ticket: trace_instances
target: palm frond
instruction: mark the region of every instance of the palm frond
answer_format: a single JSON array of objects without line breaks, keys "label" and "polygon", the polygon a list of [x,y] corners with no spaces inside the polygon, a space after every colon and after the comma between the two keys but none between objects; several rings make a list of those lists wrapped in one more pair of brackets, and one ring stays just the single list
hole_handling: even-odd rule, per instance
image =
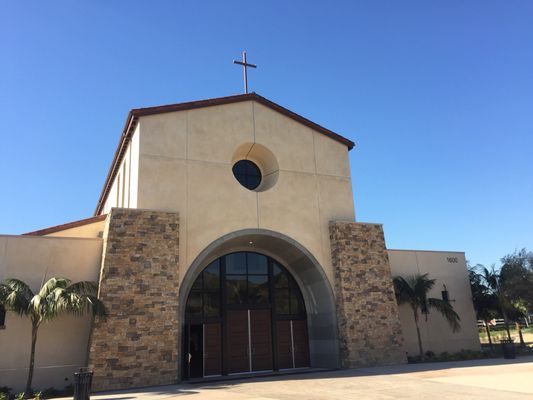
[{"label": "palm frond", "polygon": [[47,281],[43,284],[39,292],[39,295],[44,298],[45,298],[57,288],[63,288],[63,289],[67,288],[70,283],[70,280],[65,278],[57,277],[52,277]]},{"label": "palm frond", "polygon": [[414,294],[413,289],[409,283],[406,279],[400,276],[393,277],[394,288],[396,297],[398,304],[409,303],[414,298]]},{"label": "palm frond", "polygon": [[25,293],[20,292],[12,290],[8,294],[2,301],[2,303],[7,310],[14,312],[20,316],[27,315],[31,313],[31,309],[30,305],[31,299],[28,299]]},{"label": "palm frond", "polygon": [[6,309],[21,315],[28,315],[37,326],[44,321],[50,320],[61,314],[71,314],[79,316],[89,314],[96,316],[106,316],[106,311],[104,305],[96,296],[99,286],[93,282],[83,281],[72,284],[68,278],[54,277],[44,283],[38,293],[34,295],[28,285],[22,281],[15,279],[9,279],[4,283],[0,285],[0,301]]},{"label": "palm frond", "polygon": [[441,299],[433,298],[428,298],[428,307],[433,308],[443,315],[451,327],[453,332],[458,332],[460,329],[460,317],[455,311],[450,303],[445,301]]},{"label": "palm frond", "polygon": [[20,293],[25,296],[28,300],[32,298],[34,294],[29,285],[24,282],[21,280],[13,278],[7,278],[4,282],[12,291],[16,291]]},{"label": "palm frond", "polygon": [[30,309],[34,315],[41,315],[45,305],[44,303],[44,299],[38,294],[31,299],[30,304]]},{"label": "palm frond", "polygon": [[481,275],[483,279],[487,285],[492,291],[497,292],[499,291],[499,284],[500,278],[498,273],[493,265],[490,270],[484,266],[480,266],[481,271]]},{"label": "palm frond", "polygon": [[426,293],[430,291],[433,287],[435,283],[436,279],[431,279],[428,277],[428,273],[424,273],[426,274],[416,274],[411,277],[414,290],[417,294]]},{"label": "palm frond", "polygon": [[397,275],[393,280],[397,300],[399,304],[408,303],[415,309],[419,309],[422,313],[427,314],[428,310],[427,303],[427,294],[434,285],[436,280],[432,279],[429,279],[427,274],[415,274],[405,278]]},{"label": "palm frond", "polygon": [[5,284],[4,283],[0,283],[0,304],[3,304],[5,300],[5,299],[11,292],[11,288]]},{"label": "palm frond", "polygon": [[54,302],[54,314],[58,314],[65,313],[79,316],[87,314],[91,314],[94,316],[105,316],[106,312],[104,304],[94,295],[81,293],[81,294],[71,290],[70,287],[57,293],[57,298]]},{"label": "palm frond", "polygon": [[96,282],[86,281],[82,281],[71,284],[68,288],[68,290],[75,293],[79,294],[96,296],[98,292],[98,285]]},{"label": "palm frond", "polygon": [[14,312],[20,316],[27,315],[30,313],[30,302],[33,294],[29,286],[20,280],[10,278],[5,280],[6,283],[0,284],[0,302],[5,308],[7,310]]},{"label": "palm frond", "polygon": [[95,296],[91,295],[85,295],[84,299],[86,303],[87,307],[89,307],[91,311],[93,316],[97,316],[106,318],[107,316],[107,311],[105,307],[104,303]]}]

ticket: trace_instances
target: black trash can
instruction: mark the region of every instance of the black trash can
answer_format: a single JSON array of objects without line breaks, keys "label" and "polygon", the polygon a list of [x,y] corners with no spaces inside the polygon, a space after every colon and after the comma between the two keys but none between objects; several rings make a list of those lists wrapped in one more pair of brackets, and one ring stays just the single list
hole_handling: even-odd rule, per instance
[{"label": "black trash can", "polygon": [[505,340],[500,340],[500,341],[502,348],[504,359],[515,359],[516,357],[514,344],[512,338],[511,340],[507,339],[503,339]]},{"label": "black trash can", "polygon": [[80,368],[79,372],[74,373],[74,400],[90,400],[91,387],[92,383],[93,372],[83,368]]}]

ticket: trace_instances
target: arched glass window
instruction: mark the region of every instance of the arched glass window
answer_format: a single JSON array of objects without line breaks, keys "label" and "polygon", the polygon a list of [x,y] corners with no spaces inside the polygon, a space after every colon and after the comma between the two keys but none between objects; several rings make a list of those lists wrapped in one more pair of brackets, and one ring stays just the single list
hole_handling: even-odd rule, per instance
[{"label": "arched glass window", "polygon": [[193,284],[187,300],[186,311],[186,319],[198,319],[215,318],[221,316],[221,307],[238,308],[253,306],[261,308],[272,307],[276,315],[288,315],[305,317],[305,307],[301,292],[296,282],[290,273],[276,261],[262,254],[249,252],[239,252],[226,255],[212,262],[200,273]]}]

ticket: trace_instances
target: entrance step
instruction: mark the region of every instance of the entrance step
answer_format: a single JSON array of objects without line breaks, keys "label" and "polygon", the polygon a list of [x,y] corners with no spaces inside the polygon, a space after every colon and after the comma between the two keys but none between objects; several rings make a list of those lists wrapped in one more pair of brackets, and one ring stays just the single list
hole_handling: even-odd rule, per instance
[{"label": "entrance step", "polygon": [[337,369],[317,368],[303,367],[305,368],[298,368],[275,371],[244,373],[217,376],[201,378],[196,378],[181,382],[194,385],[199,384],[212,383],[224,381],[228,381],[260,378],[275,377],[287,375],[307,374],[311,373],[333,371]]}]

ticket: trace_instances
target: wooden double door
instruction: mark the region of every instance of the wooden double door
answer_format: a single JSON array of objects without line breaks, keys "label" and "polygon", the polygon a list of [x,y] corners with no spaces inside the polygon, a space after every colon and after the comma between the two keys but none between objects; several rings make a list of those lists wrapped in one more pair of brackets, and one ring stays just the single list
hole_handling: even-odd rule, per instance
[{"label": "wooden double door", "polygon": [[227,344],[228,360],[227,369],[228,374],[273,370],[272,334],[271,319],[271,309],[258,310],[232,310],[227,312]]},{"label": "wooden double door", "polygon": [[277,349],[277,359],[278,369],[302,368],[309,366],[309,354],[308,345],[307,324],[307,320],[278,320],[276,323]]},{"label": "wooden double door", "polygon": [[308,337],[306,320],[281,320],[273,321],[271,309],[253,309],[249,310],[227,310],[225,325],[218,323],[209,323],[186,326],[186,371],[185,378],[196,378],[230,374],[248,373],[296,368],[309,367]]}]

